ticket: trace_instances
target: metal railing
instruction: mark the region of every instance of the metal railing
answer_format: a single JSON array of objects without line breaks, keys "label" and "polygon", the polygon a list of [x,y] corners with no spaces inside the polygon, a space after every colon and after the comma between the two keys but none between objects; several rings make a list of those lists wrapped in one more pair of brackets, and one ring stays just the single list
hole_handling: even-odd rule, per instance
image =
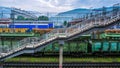
[{"label": "metal railing", "polygon": [[38,46],[40,46],[46,43],[56,39],[59,38],[66,38],[76,34],[84,31],[89,29],[93,27],[100,26],[105,26],[119,19],[120,19],[120,11],[117,13],[117,15],[110,14],[112,15],[109,14],[109,18],[107,15],[108,18],[103,19],[105,20],[99,20],[88,23],[87,21],[83,21],[82,23],[79,23],[70,27],[67,28],[55,29],[52,31],[43,35],[40,37],[36,37],[26,38],[18,42],[17,46],[16,44],[12,49],[7,49],[7,52],[3,53],[5,52],[0,52],[0,57],[3,57],[13,53],[21,50],[27,48],[34,48]]},{"label": "metal railing", "polygon": [[11,11],[12,12],[16,14],[25,16],[33,18],[37,19],[36,18],[38,17],[33,14],[27,11],[15,8],[12,8]]}]

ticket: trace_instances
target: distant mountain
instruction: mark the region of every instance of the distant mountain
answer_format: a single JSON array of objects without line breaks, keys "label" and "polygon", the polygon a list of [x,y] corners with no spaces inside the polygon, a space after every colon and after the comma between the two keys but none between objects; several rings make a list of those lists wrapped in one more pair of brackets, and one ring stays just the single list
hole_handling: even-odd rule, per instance
[{"label": "distant mountain", "polygon": [[89,9],[79,8],[80,9],[76,9],[64,12],[60,13],[59,13],[55,16],[50,18],[50,20],[55,22],[56,25],[62,25],[64,22],[65,21],[69,22],[74,19],[79,18],[82,16],[87,15],[85,14],[90,13],[90,10]]},{"label": "distant mountain", "polygon": [[75,18],[81,17],[82,16],[88,13],[90,13],[90,9],[78,8],[80,9],[76,9],[65,12],[60,13],[56,16],[69,16]]},{"label": "distant mountain", "polygon": [[58,14],[58,15],[67,14],[71,14],[76,13],[74,14],[80,13],[84,14],[82,13],[87,13],[91,10],[88,9],[80,8],[78,9],[76,9],[64,12]]},{"label": "distant mountain", "polygon": [[[105,7],[106,9],[106,11],[112,11],[113,9],[113,7]],[[102,8],[95,8],[94,10],[93,8],[93,12],[95,10],[102,11],[104,9]]]},{"label": "distant mountain", "polygon": [[[74,19],[80,18],[85,16],[86,14],[90,14],[92,12],[93,13],[97,13],[95,12],[100,13],[101,13],[103,9],[103,7],[101,8],[90,9],[82,8],[74,9],[69,11],[63,12],[60,13],[55,16],[50,18],[51,21],[57,22],[57,24],[61,24],[65,21],[69,22],[73,20]],[[113,7],[105,7],[106,11],[112,11]]]},{"label": "distant mountain", "polygon": [[[91,9],[79,8],[77,9],[76,9],[64,12],[58,14],[57,16],[70,16],[74,18],[78,18],[90,13],[96,11],[102,11],[103,9],[104,8],[99,8]],[[107,11],[111,11],[113,8],[114,7],[105,7]]]}]

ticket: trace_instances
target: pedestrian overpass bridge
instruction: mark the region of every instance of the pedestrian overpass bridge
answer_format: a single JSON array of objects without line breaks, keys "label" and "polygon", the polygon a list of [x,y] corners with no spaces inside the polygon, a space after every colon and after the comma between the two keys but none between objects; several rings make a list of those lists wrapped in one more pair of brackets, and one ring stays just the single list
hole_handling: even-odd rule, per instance
[{"label": "pedestrian overpass bridge", "polygon": [[[92,17],[90,18],[92,21],[89,20],[89,22],[87,19],[75,25],[71,26],[67,28],[55,29],[52,31],[40,37],[36,37],[26,38],[18,42],[18,44],[13,46],[13,49],[5,49],[7,50],[6,52],[2,51],[0,53],[0,60],[2,61],[8,58],[11,58],[19,55],[25,53],[34,53],[41,50],[43,48],[48,45],[57,41],[61,41],[63,42],[59,44],[63,44],[65,40],[66,41],[71,40],[76,38],[84,34],[88,34],[93,32],[96,31],[103,31],[110,28],[112,26],[117,25],[115,24],[119,23],[120,19],[120,11],[119,11],[115,14],[112,13],[114,12],[110,12],[105,15],[101,16]],[[94,21],[92,20],[93,18],[94,20]],[[102,18],[104,19],[101,19]]]}]

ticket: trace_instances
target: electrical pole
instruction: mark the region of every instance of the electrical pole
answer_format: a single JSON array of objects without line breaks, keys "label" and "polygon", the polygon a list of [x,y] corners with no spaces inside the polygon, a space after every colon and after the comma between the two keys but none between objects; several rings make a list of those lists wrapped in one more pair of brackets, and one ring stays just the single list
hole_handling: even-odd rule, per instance
[{"label": "electrical pole", "polygon": [[1,11],[1,20],[3,17],[3,11]]},{"label": "electrical pole", "polygon": [[11,17],[10,15],[12,22],[11,23],[13,28],[12,29],[11,31],[14,32],[15,25],[14,27],[15,14],[13,8],[11,11]]}]

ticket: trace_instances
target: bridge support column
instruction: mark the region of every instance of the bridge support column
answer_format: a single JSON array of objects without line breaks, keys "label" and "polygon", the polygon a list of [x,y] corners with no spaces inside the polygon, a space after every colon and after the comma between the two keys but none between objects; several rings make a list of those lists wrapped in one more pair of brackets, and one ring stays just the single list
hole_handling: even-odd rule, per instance
[{"label": "bridge support column", "polygon": [[62,68],[63,66],[63,49],[64,41],[59,41],[60,48],[59,51],[59,68]]}]

